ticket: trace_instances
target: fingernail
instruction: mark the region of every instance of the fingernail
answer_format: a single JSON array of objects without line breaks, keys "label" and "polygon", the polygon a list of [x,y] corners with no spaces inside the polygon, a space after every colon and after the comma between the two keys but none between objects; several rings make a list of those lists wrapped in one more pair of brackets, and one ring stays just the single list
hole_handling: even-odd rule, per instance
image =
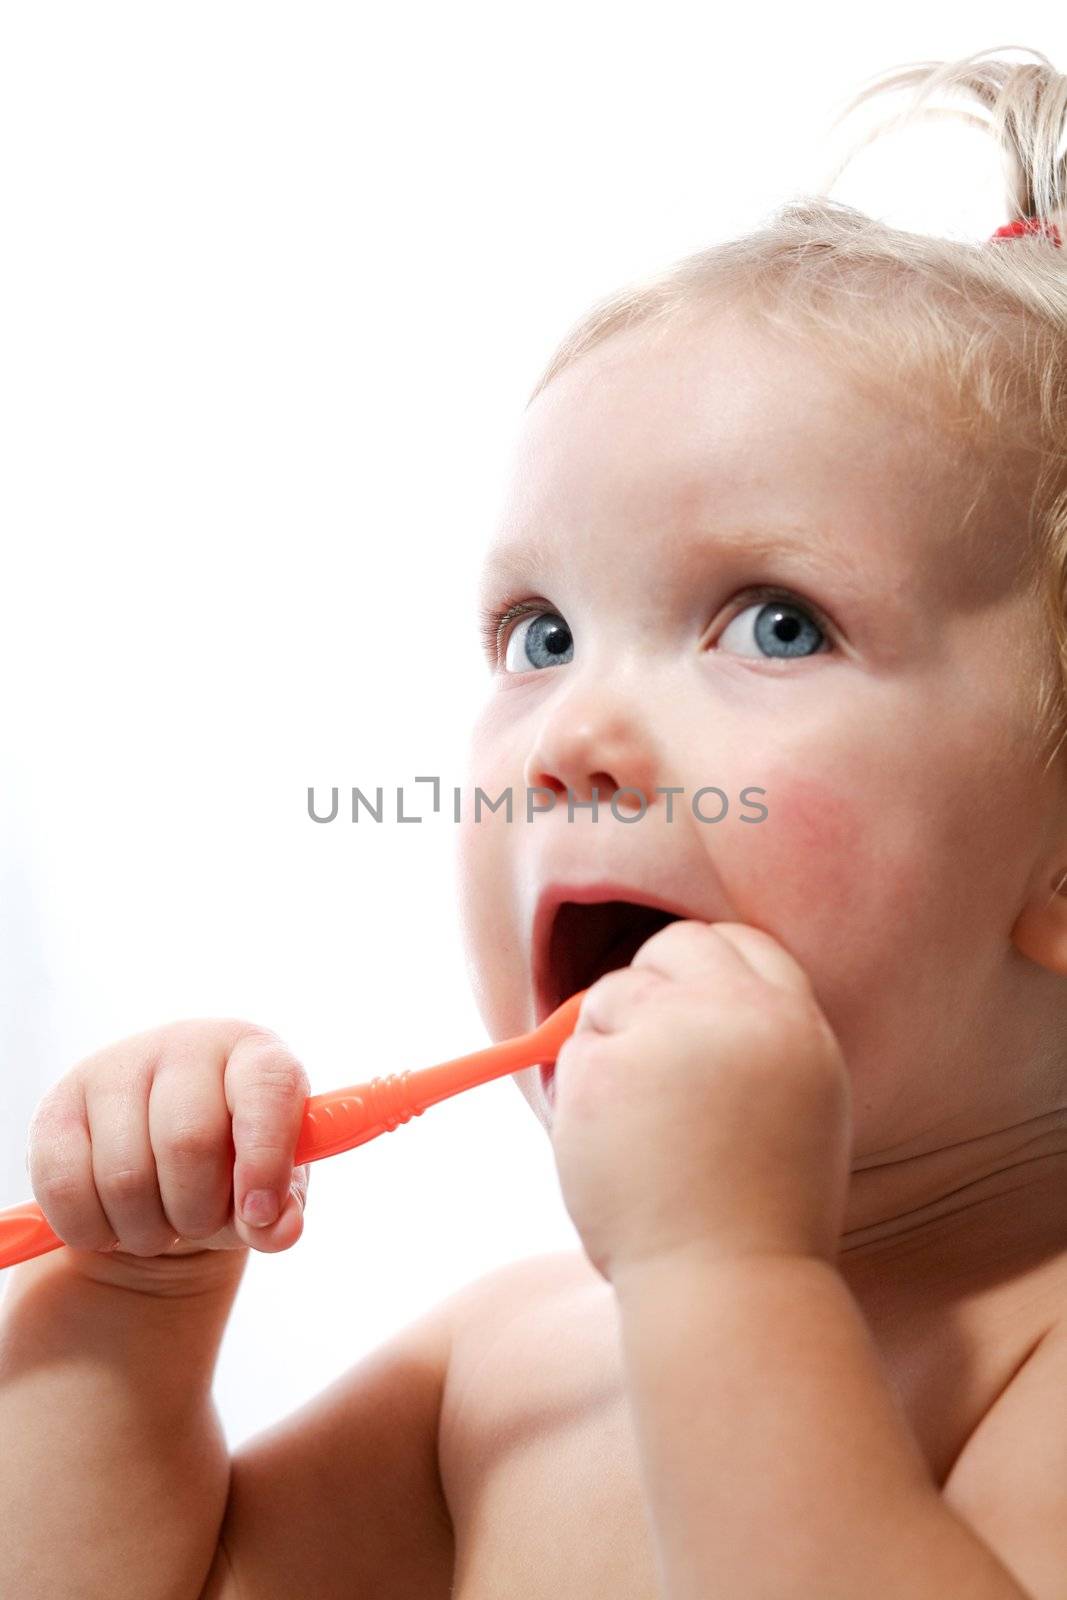
[{"label": "fingernail", "polygon": [[260,1189],[249,1192],[246,1196],[242,1208],[242,1219],[250,1225],[261,1227],[273,1223],[277,1218],[279,1211],[277,1196],[271,1191]]}]

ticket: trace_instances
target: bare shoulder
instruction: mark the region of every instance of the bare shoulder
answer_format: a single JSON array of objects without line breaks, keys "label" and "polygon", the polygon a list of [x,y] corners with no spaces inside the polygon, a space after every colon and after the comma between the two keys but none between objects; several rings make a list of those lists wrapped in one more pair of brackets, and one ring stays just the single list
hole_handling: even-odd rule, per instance
[{"label": "bare shoulder", "polygon": [[566,1292],[584,1285],[603,1287],[603,1281],[579,1249],[540,1253],[498,1265],[463,1287],[448,1302],[454,1339],[465,1332],[474,1332],[501,1313],[506,1314],[515,1306],[530,1307],[532,1297]]},{"label": "bare shoulder", "polygon": [[574,1277],[581,1252],[560,1252],[505,1264],[465,1284],[400,1329],[296,1411],[244,1443],[232,1456],[229,1494],[215,1561],[201,1600],[279,1600],[297,1593],[314,1594],[317,1600],[348,1600],[353,1593],[389,1594],[391,1600],[447,1600],[453,1591],[454,1531],[440,1473],[439,1438],[443,1402],[454,1348],[477,1330],[488,1334],[513,1308],[536,1297],[554,1282]]},{"label": "bare shoulder", "polygon": [[565,1408],[576,1419],[617,1391],[620,1379],[618,1336],[612,1290],[580,1249],[535,1255],[497,1267],[469,1285],[454,1301],[450,1359],[439,1427],[440,1460],[446,1494],[453,1509],[462,1497],[472,1460],[504,1435],[512,1439],[537,1433],[537,1417],[544,1407]]},{"label": "bare shoulder", "polygon": [[542,1253],[497,1266],[464,1287],[449,1302],[451,1330],[450,1359],[445,1407],[452,1421],[458,1392],[467,1388],[466,1379],[476,1367],[484,1380],[495,1350],[506,1375],[507,1389],[513,1389],[513,1361],[551,1328],[554,1336],[574,1319],[569,1308],[592,1293],[604,1296],[610,1290],[580,1249]]},{"label": "bare shoulder", "polygon": [[943,1498],[979,1535],[1037,1600],[1067,1600],[1067,1417],[1062,1400],[1067,1387],[1067,1313],[1038,1338],[962,1450],[944,1486]]}]

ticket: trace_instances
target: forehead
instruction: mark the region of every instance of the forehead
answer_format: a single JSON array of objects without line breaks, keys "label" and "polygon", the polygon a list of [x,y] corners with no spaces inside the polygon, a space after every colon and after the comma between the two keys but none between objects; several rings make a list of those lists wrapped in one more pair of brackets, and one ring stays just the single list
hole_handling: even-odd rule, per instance
[{"label": "forehead", "polygon": [[[717,311],[650,334],[647,326],[615,334],[554,377],[525,413],[497,536],[485,560],[484,585],[530,579],[589,536],[654,537],[660,554],[696,560],[706,553],[708,536],[758,553],[781,545],[798,554],[817,545],[822,559],[851,567],[861,555],[871,576],[921,583],[953,575],[957,584],[974,487],[960,445],[937,433],[922,410],[849,378],[811,346],[767,332],[742,315]],[[988,577],[981,562],[968,562],[968,575]]]}]

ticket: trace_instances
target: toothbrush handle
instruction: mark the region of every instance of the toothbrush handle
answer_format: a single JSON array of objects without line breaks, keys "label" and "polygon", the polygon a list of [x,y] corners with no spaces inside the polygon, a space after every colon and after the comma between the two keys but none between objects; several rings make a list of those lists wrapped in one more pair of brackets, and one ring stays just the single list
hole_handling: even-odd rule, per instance
[{"label": "toothbrush handle", "polygon": [[293,1161],[298,1166],[347,1150],[387,1132],[421,1114],[424,1106],[417,1103],[411,1084],[412,1072],[375,1079],[349,1089],[312,1096],[308,1098]]},{"label": "toothbrush handle", "polygon": [[[335,1154],[369,1140],[420,1114],[423,1107],[412,1103],[408,1082],[413,1075],[408,1071],[398,1078],[376,1079],[355,1089],[308,1097],[293,1164],[299,1165]],[[37,1202],[25,1202],[0,1211],[0,1270],[59,1248],[65,1242],[54,1232]]]},{"label": "toothbrush handle", "polygon": [[[367,1141],[407,1120],[421,1110],[399,1105],[396,1116],[385,1110],[377,1121],[375,1115],[379,1101],[373,1098],[370,1105],[354,1091],[309,1097],[293,1164],[298,1165],[323,1158]],[[37,1202],[25,1202],[0,1211],[0,1270],[58,1249],[65,1242],[52,1229]],[[396,1079],[386,1080],[386,1103],[391,1104],[395,1094]],[[367,1089],[374,1088],[381,1080],[375,1080]]]},{"label": "toothbrush handle", "polygon": [[[437,1065],[372,1080],[353,1087],[308,1097],[293,1160],[295,1166],[328,1157],[368,1141],[420,1115],[427,1106],[479,1084],[545,1060],[554,1060],[565,1038],[573,1031],[585,989],[571,996],[534,1031]],[[65,1243],[53,1231],[37,1203],[28,1202],[0,1211],[0,1269],[52,1251]]]},{"label": "toothbrush handle", "polygon": [[532,1032],[511,1038],[466,1055],[439,1064],[371,1080],[348,1088],[309,1097],[294,1159],[295,1165],[318,1160],[354,1147],[390,1131],[420,1114],[430,1105],[488,1081],[538,1063],[555,1060],[561,1046],[576,1026],[580,1005],[587,991],[583,989],[571,995]]},{"label": "toothbrush handle", "polygon": [[26,1202],[0,1212],[0,1269],[44,1254],[61,1246],[65,1242],[56,1235],[48,1223],[40,1207],[34,1202]]}]

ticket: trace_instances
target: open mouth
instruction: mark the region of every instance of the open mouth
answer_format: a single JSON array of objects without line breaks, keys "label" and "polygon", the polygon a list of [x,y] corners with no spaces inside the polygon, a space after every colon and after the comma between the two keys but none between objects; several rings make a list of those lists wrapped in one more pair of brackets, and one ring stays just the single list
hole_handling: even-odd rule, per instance
[{"label": "open mouth", "polygon": [[[589,903],[564,901],[558,907],[549,932],[539,996],[538,1019],[551,1014],[568,996],[588,987],[607,972],[627,966],[642,945],[659,929],[680,918],[681,914],[620,899]],[[554,1064],[542,1064],[539,1071],[549,1106],[554,1103]]]}]

